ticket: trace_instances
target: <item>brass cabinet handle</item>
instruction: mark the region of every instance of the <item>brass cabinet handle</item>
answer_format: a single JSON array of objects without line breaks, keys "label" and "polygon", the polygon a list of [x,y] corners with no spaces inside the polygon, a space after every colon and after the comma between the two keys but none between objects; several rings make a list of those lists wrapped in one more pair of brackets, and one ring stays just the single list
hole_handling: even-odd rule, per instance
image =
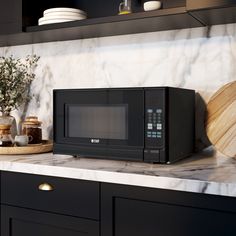
[{"label": "brass cabinet handle", "polygon": [[38,188],[40,191],[52,191],[54,189],[53,186],[47,183],[43,183],[39,185]]}]

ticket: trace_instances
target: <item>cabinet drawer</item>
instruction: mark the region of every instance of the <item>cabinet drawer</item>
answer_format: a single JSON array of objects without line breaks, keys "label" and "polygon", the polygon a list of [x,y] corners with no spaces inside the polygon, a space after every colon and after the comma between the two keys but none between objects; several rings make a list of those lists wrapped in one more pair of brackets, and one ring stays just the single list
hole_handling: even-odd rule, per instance
[{"label": "cabinet drawer", "polygon": [[[1,195],[2,204],[17,206],[27,208],[45,211],[68,215],[81,217],[98,220],[99,218],[99,183],[95,182],[77,180],[54,177],[8,172],[1,172],[1,184],[2,188]],[[52,190],[48,191],[44,190],[48,186],[44,183],[51,185]]]}]

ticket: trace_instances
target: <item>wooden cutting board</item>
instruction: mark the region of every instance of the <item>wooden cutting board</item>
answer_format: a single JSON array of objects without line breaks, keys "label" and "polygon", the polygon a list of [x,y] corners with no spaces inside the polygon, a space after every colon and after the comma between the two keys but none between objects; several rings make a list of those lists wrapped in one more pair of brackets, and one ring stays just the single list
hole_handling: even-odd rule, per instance
[{"label": "wooden cutting board", "polygon": [[211,98],[207,106],[207,111],[208,113],[206,121],[206,128],[208,137],[213,145],[222,153],[230,157],[236,157],[236,80],[224,86],[217,91]]}]

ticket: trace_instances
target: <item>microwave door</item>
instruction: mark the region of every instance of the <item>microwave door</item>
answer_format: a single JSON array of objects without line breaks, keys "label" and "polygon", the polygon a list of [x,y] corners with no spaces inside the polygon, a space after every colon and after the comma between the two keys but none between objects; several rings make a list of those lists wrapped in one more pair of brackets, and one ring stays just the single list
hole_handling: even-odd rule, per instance
[{"label": "microwave door", "polygon": [[115,104],[93,104],[89,105],[85,104],[67,104],[66,107],[67,121],[66,123],[65,136],[72,139],[86,139],[88,143],[95,144],[104,144],[108,145],[109,140],[127,140],[128,136],[128,113],[127,106],[123,104],[119,105]]},{"label": "microwave door", "polygon": [[108,90],[79,90],[56,92],[55,97],[55,108],[54,113],[56,118],[54,124],[56,128],[55,138],[56,142],[55,149],[69,153],[76,153],[80,154],[80,150],[86,150],[82,153],[88,153],[93,150],[95,154],[100,152],[99,150],[103,149],[102,154],[110,153],[114,156],[117,152],[120,156],[124,149],[123,157],[125,157],[127,153],[132,153],[132,158],[136,159],[135,150],[139,149],[139,157],[141,158],[144,146],[144,93],[142,89],[124,90],[126,89],[110,89]]}]

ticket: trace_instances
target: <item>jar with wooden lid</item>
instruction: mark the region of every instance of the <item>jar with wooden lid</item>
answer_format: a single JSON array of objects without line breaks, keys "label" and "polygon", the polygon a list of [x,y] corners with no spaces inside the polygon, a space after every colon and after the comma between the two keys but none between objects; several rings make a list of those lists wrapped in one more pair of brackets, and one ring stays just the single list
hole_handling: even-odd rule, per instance
[{"label": "jar with wooden lid", "polygon": [[1,124],[0,127],[0,147],[12,147],[14,143],[11,133],[11,125],[9,125]]},{"label": "jar with wooden lid", "polygon": [[38,120],[38,117],[32,116],[28,116],[30,117],[26,117],[25,121],[22,124],[22,133],[23,135],[27,135],[29,138],[29,144],[38,144],[42,143],[42,127],[41,129],[42,122]]}]

